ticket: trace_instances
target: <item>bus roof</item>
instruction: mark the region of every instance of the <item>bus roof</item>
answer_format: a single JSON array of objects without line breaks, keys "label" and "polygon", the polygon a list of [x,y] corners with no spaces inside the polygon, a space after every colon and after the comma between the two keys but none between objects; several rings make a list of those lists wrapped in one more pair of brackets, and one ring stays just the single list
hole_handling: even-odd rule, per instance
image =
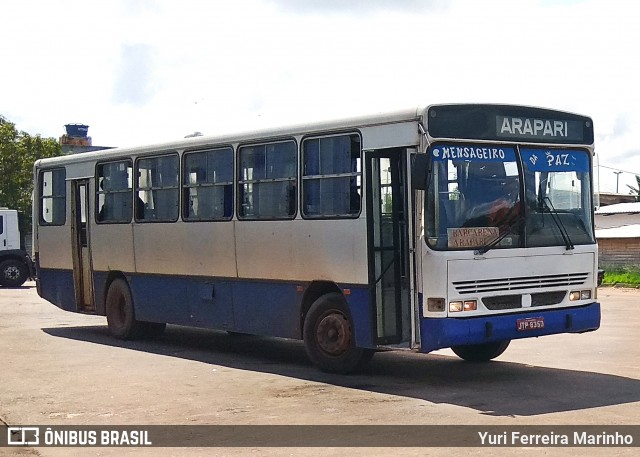
[{"label": "bus roof", "polygon": [[242,131],[220,135],[209,135],[186,138],[173,141],[130,147],[115,148],[74,154],[45,159],[41,159],[36,162],[36,168],[42,164],[51,165],[116,158],[124,154],[136,155],[151,152],[198,148],[225,144],[251,142],[319,132],[341,131],[360,127],[389,124],[419,120],[425,108],[416,108],[341,119],[297,124],[286,126]]}]

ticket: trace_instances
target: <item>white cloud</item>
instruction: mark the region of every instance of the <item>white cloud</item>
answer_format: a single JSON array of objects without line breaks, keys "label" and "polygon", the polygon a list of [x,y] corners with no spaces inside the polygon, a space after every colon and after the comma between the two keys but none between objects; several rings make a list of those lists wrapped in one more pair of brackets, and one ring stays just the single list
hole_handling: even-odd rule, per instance
[{"label": "white cloud", "polygon": [[154,69],[153,52],[150,46],[142,44],[132,45],[125,44],[121,48],[121,59],[118,63],[115,79],[113,98],[116,103],[128,103],[137,106],[144,106],[150,101],[156,91],[153,76]]},{"label": "white cloud", "polygon": [[352,0],[348,1],[338,0],[265,0],[272,4],[285,11],[291,11],[300,14],[364,14],[381,12],[386,13],[390,11],[401,11],[407,13],[411,13],[434,10],[446,9],[449,3],[445,0]]}]

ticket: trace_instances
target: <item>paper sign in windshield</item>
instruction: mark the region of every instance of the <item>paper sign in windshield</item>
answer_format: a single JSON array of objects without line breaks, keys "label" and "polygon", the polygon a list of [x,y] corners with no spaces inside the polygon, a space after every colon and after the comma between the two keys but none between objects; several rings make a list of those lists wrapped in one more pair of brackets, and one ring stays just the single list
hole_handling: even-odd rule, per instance
[{"label": "paper sign in windshield", "polygon": [[464,228],[448,228],[448,248],[463,248],[480,247],[485,245],[495,239],[499,236],[499,229],[496,227],[468,227]]}]

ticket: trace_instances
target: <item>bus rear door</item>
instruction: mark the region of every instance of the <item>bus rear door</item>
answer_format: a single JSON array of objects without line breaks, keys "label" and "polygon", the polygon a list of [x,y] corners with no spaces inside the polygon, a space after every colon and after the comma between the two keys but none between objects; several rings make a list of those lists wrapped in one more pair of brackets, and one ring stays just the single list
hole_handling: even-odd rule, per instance
[{"label": "bus rear door", "polygon": [[91,312],[95,310],[93,295],[93,283],[91,261],[90,242],[90,232],[88,220],[88,215],[90,214],[89,179],[79,179],[72,181],[71,216],[72,214],[71,224],[74,286],[77,310],[81,312]]}]

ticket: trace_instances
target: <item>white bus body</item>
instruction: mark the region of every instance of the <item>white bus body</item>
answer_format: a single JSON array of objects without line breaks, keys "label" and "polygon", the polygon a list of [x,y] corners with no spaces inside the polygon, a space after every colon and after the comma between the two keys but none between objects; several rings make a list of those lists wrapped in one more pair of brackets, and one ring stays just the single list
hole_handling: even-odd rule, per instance
[{"label": "white bus body", "polygon": [[[508,140],[488,134],[432,137],[429,118],[440,106],[361,118],[215,137],[196,137],[165,144],[100,151],[37,161],[35,168],[34,230],[39,294],[67,311],[106,315],[113,335],[125,338],[160,332],[166,323],[304,340],[310,357],[322,370],[349,372],[368,359],[376,349],[394,347],[426,352],[450,346],[466,360],[487,360],[500,354],[511,339],[597,329],[600,318],[599,304],[595,300],[598,265],[589,188],[593,138],[544,138],[589,119],[565,113],[529,108],[482,105],[502,126]],[[471,177],[472,169],[486,169],[490,163],[517,182],[519,221],[497,227],[475,221],[471,227],[443,226],[444,214],[470,215],[471,199],[486,192],[469,188],[484,181]],[[581,200],[565,210],[552,208],[553,182],[574,173],[582,187],[567,196]],[[545,148],[554,153],[569,150],[575,164],[539,166],[523,164]],[[442,157],[440,149],[466,144],[474,157]],[[539,193],[540,208],[524,210],[528,192]],[[507,158],[491,157],[491,148],[505,150]],[[544,116],[568,123],[545,126]],[[525,113],[540,121],[526,129]],[[509,112],[524,113],[513,126]],[[490,156],[475,157],[488,147]],[[507,176],[497,184],[508,187]]]}]

